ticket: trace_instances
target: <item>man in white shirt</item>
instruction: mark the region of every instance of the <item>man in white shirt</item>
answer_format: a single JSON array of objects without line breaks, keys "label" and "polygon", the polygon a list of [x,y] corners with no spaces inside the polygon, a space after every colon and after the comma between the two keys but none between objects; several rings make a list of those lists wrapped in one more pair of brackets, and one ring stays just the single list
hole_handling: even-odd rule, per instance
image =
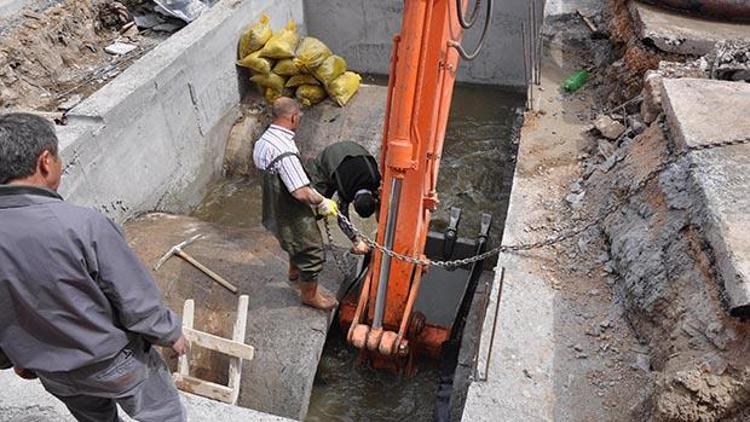
[{"label": "man in white shirt", "polygon": [[302,302],[306,305],[319,309],[328,310],[335,308],[338,304],[334,297],[318,288],[318,277],[325,261],[322,237],[316,221],[316,213],[326,218],[335,216],[339,213],[335,201],[326,198],[312,188],[310,180],[301,162],[298,149],[294,141],[295,131],[299,125],[302,114],[299,106],[293,99],[282,97],[274,102],[272,111],[273,115],[273,122],[257,142],[254,147],[253,157],[256,167],[263,172],[263,225],[276,236],[282,248],[289,256],[289,281],[299,281],[298,285],[302,294]]}]

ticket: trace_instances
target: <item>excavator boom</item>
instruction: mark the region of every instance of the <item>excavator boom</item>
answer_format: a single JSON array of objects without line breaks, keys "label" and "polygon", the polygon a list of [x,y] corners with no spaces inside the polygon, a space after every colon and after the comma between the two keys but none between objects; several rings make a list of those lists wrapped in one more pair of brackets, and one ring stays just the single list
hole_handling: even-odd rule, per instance
[{"label": "excavator boom", "polygon": [[[438,207],[437,179],[459,58],[459,48],[463,30],[460,19],[465,3],[454,0],[405,0],[401,32],[394,38],[381,157],[383,180],[377,242],[395,253],[408,257],[423,258],[432,212]],[[412,354],[412,343],[435,354],[439,351],[440,345],[450,337],[450,328],[429,325],[413,311],[425,268],[414,260],[395,259],[391,254],[376,251],[355,308],[342,311],[342,318],[349,327],[347,340],[357,348],[387,357],[406,357]]]}]

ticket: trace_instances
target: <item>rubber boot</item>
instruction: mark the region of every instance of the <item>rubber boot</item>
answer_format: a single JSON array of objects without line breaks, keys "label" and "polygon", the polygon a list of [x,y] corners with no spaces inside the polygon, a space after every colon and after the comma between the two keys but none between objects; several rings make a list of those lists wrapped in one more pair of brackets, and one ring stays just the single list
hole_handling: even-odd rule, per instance
[{"label": "rubber boot", "polygon": [[290,261],[289,266],[288,273],[288,277],[289,281],[294,282],[298,281],[300,276],[300,272],[298,268],[292,263]]},{"label": "rubber boot", "polygon": [[338,303],[336,299],[322,288],[319,288],[316,280],[311,281],[303,281],[298,283],[302,296],[302,303],[313,308],[324,310],[330,310],[336,307]]}]

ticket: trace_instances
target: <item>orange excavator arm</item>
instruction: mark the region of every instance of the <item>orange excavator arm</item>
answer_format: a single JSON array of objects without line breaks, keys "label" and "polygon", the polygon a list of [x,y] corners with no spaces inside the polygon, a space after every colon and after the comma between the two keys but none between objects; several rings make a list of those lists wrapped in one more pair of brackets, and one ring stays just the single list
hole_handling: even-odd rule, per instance
[{"label": "orange excavator arm", "polygon": [[[381,157],[383,180],[377,242],[390,250],[408,257],[423,258],[431,216],[439,203],[436,188],[441,156],[460,54],[466,56],[460,45],[464,27],[468,26],[464,19],[465,1],[447,0],[405,0],[401,33],[394,37]],[[348,333],[348,341],[356,347],[387,356],[405,356],[411,353],[410,342],[416,341],[436,351],[450,335],[450,327],[424,327],[423,321],[414,321],[412,316],[423,273],[428,269],[417,263],[394,258],[376,250],[361,291]],[[488,16],[483,36],[489,24]],[[476,15],[477,3],[471,16]],[[421,325],[417,331],[413,325]]]}]

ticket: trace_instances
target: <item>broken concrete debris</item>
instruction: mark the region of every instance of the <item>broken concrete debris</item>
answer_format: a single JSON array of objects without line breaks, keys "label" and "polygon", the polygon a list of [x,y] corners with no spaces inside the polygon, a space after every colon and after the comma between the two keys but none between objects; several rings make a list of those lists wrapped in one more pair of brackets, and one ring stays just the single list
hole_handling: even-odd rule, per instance
[{"label": "broken concrete debris", "polygon": [[606,115],[601,115],[594,123],[595,127],[602,135],[611,140],[614,140],[620,137],[624,132],[626,128],[623,124],[617,121]]},{"label": "broken concrete debris", "polygon": [[104,48],[107,53],[114,55],[125,55],[136,49],[137,47],[136,45],[120,42],[116,42]]},{"label": "broken concrete debris", "polygon": [[705,57],[711,67],[710,73],[711,78],[732,81],[750,81],[750,40],[722,40],[717,43],[712,52]]}]

